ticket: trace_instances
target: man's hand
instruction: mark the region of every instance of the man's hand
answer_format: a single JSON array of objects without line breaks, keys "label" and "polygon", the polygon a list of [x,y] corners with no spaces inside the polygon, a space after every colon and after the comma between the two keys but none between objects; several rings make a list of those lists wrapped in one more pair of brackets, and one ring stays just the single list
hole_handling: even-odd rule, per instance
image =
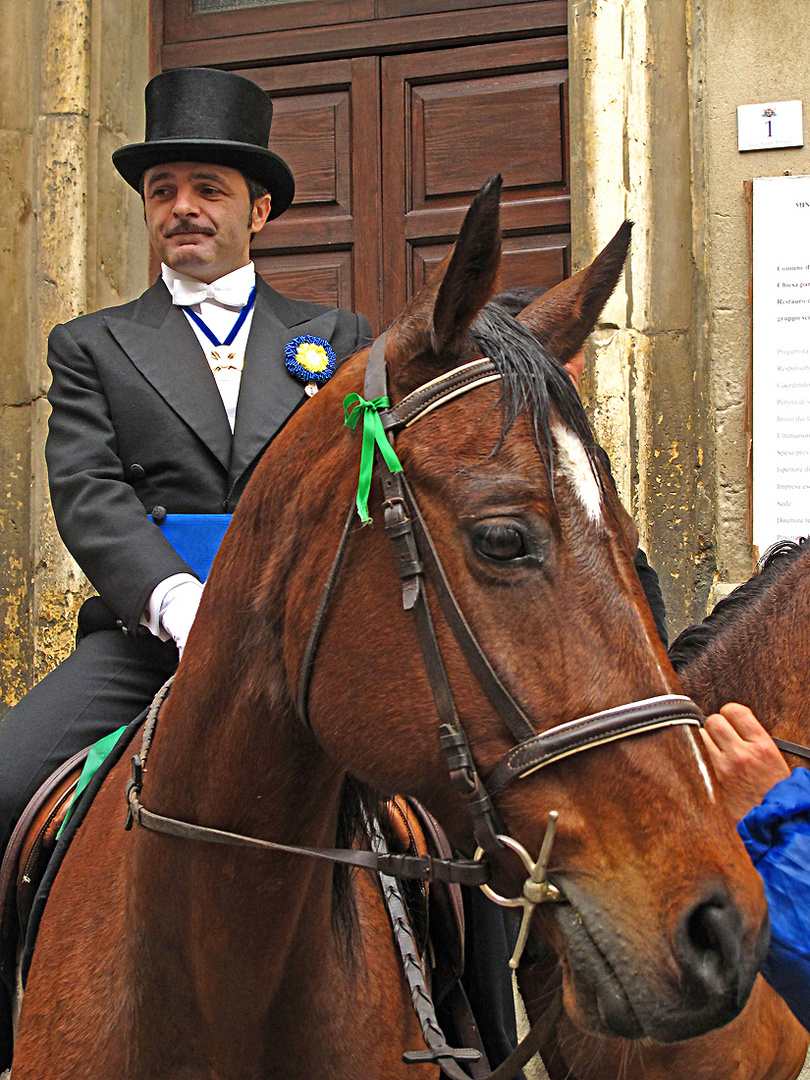
[{"label": "man's hand", "polygon": [[741,820],[753,807],[761,802],[767,792],[779,781],[789,775],[790,771],[775,744],[748,707],[735,703],[729,703],[707,718],[701,733],[725,797],[726,804],[735,821]]},{"label": "man's hand", "polygon": [[195,581],[186,581],[171,587],[163,599],[160,611],[160,621],[162,626],[175,642],[181,657],[202,596],[202,584]]}]

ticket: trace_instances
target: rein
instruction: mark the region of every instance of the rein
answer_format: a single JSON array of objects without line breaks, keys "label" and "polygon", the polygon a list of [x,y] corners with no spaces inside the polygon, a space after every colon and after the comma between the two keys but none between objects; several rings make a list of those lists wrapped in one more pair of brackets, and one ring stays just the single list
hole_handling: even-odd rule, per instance
[{"label": "rein", "polygon": [[810,760],[810,747],[772,736],[772,740],[781,751],[793,754],[806,760]]},{"label": "rein", "polygon": [[128,809],[125,829],[129,830],[134,823],[151,831],[184,839],[303,855],[349,866],[414,880],[477,885],[485,884],[489,878],[489,868],[478,860],[440,859],[428,855],[418,856],[352,849],[325,849],[283,844],[195,824],[155,813],[145,808],[139,800],[148,753],[161,708],[175,679],[172,674],[153,700],[145,722],[140,753],[132,758],[132,775],[126,790]]}]

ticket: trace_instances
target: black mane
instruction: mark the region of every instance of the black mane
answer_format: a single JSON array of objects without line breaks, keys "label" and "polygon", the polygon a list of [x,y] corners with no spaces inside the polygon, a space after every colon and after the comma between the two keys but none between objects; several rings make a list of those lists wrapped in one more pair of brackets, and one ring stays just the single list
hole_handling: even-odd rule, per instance
[{"label": "black mane", "polygon": [[798,542],[782,541],[770,547],[761,560],[759,570],[747,581],[718,603],[704,621],[686,628],[675,640],[669,650],[669,658],[675,670],[679,672],[698,659],[715,640],[745,612],[753,608],[783,576],[807,550],[810,538],[802,538]]},{"label": "black mane", "polygon": [[553,477],[553,446],[550,429],[550,408],[552,404],[560,418],[581,440],[595,475],[602,482],[598,466],[599,450],[577,391],[565,368],[545,349],[531,332],[514,318],[497,302],[491,302],[484,307],[471,326],[470,336],[478,350],[492,360],[502,377],[503,426],[499,446],[522,411],[532,419],[537,445],[546,450],[545,458],[550,476]]}]

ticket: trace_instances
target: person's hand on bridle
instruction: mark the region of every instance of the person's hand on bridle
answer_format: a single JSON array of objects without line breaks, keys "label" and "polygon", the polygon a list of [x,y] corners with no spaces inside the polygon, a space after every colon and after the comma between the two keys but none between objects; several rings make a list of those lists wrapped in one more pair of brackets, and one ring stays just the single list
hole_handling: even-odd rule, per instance
[{"label": "person's hand on bridle", "polygon": [[741,820],[753,807],[761,802],[765,795],[775,784],[789,775],[790,771],[776,745],[748,707],[737,703],[727,703],[719,712],[708,716],[701,731],[705,745],[724,795],[727,806],[735,821]]}]

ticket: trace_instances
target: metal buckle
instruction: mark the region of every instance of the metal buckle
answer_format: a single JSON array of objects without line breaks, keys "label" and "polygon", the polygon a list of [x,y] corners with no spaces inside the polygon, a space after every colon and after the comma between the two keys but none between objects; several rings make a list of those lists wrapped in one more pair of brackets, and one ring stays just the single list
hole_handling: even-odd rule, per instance
[{"label": "metal buckle", "polygon": [[[523,907],[523,914],[517,941],[509,965],[512,970],[517,969],[528,938],[531,921],[535,906],[541,903],[565,902],[566,898],[558,888],[546,879],[546,870],[556,832],[558,811],[554,810],[549,813],[548,823],[537,860],[533,861],[524,847],[509,836],[498,835],[498,840],[520,857],[529,875],[524,883],[521,897],[511,898],[503,897],[486,884],[479,886],[486,896],[496,904],[506,907]],[[474,861],[480,861],[485,850],[479,846],[474,855]]]}]

